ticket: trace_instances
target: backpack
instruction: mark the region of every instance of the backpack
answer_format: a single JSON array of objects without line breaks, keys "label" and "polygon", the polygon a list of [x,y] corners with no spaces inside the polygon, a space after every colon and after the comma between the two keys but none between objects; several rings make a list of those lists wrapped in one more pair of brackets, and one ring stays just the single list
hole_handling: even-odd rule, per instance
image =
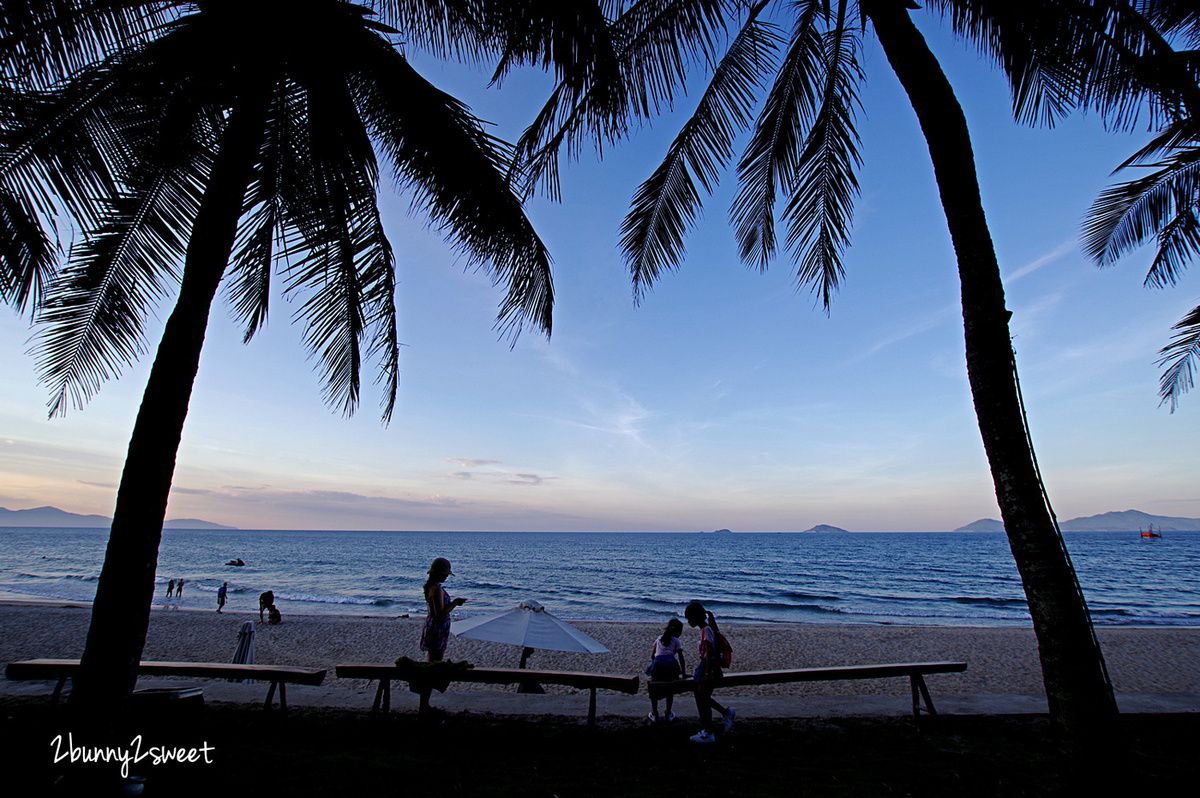
[{"label": "backpack", "polygon": [[732,648],[727,638],[721,632],[714,630],[714,647],[717,658],[717,663],[722,667],[730,667],[732,660]]}]

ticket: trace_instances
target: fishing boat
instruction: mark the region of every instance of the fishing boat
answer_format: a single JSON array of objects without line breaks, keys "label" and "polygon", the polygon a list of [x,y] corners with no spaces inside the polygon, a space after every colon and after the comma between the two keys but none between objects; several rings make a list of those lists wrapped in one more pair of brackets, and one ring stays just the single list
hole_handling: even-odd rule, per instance
[{"label": "fishing boat", "polygon": [[1154,531],[1153,525],[1150,525],[1149,529],[1140,533],[1141,537],[1146,539],[1153,538],[1162,538],[1161,527],[1160,525],[1159,530],[1158,533]]}]

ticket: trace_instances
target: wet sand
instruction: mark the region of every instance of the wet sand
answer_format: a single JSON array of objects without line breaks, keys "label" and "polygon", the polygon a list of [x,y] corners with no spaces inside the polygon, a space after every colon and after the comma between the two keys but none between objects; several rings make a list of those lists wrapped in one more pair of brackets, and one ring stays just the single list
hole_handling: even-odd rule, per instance
[{"label": "wet sand", "polygon": [[[1003,695],[1035,696],[1043,694],[1036,641],[1031,628],[876,626],[870,625],[722,624],[734,650],[733,671],[918,661],[966,660],[967,672],[927,677],[934,696]],[[401,655],[423,660],[418,644],[423,619],[334,616],[289,616],[277,627],[258,622],[257,613],[153,609],[144,660],[230,661],[242,622],[253,619],[256,629],[255,662],[328,668],[329,700],[337,705],[339,688],[360,697],[367,685],[333,677],[334,667],[341,662],[391,662]],[[1117,694],[1200,694],[1200,628],[1101,628],[1097,632]],[[82,654],[91,612],[87,606],[0,602],[0,663],[39,657],[75,658]],[[610,653],[584,655],[539,650],[532,657],[528,667],[641,676],[649,661],[652,641],[663,630],[659,624],[578,621],[573,624],[611,649]],[[907,695],[907,680],[889,679],[776,685],[737,689],[736,695],[771,696]],[[519,648],[451,637],[446,658],[469,661],[480,667],[517,667]],[[690,668],[695,661],[696,630],[686,628],[682,639]],[[486,685],[455,685],[454,692],[504,690]],[[551,693],[567,690],[548,686]]]}]

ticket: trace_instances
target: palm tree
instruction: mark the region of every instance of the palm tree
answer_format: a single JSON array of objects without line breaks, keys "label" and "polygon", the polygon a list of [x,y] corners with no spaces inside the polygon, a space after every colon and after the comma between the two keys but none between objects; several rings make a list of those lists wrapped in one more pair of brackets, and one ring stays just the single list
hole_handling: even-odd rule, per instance
[{"label": "palm tree", "polygon": [[[377,210],[378,151],[390,161],[398,181],[466,258],[487,268],[507,289],[497,324],[513,336],[528,322],[549,333],[552,301],[549,257],[505,179],[510,154],[461,104],[422,79],[391,40],[398,31],[378,22],[365,7],[335,0],[62,3],[5,3],[2,53],[4,130],[0,135],[0,206],[20,223],[4,241],[3,299],[39,307],[39,368],[52,390],[51,413],[80,404],[143,349],[142,327],[149,307],[179,287],[153,363],[128,450],[73,704],[105,729],[112,728],[132,690],[148,624],[159,543],[178,449],[212,304],[223,283],[248,341],[265,319],[276,265],[286,294],[297,297],[307,345],[323,365],[326,401],[350,414],[360,402],[359,372],[364,358],[379,363],[384,420],[392,413],[398,374],[393,256]],[[64,214],[79,226],[82,238],[59,273],[51,275],[45,255]],[[404,18],[431,21],[439,3]],[[49,277],[44,297],[35,297],[39,280]],[[483,36],[478,25],[454,36]],[[30,75],[29,63],[41,64],[45,72]]]},{"label": "palm tree", "polygon": [[[740,186],[730,212],[743,260],[763,270],[776,255],[775,207],[781,193],[784,199],[785,243],[797,263],[799,283],[813,287],[827,308],[843,274],[842,253],[849,240],[859,155],[855,119],[863,71],[859,58],[865,35],[872,31],[910,100],[925,136],[958,262],[968,371],[977,417],[1007,535],[1023,581],[1037,638],[1051,713],[1071,747],[1081,750],[1119,740],[1117,707],[1086,604],[1041,481],[1020,395],[999,267],[981,202],[969,132],[955,93],[907,12],[916,5],[900,0],[851,0],[646,2],[625,3],[613,26],[618,78],[603,86],[598,76],[582,88],[562,81],[517,147],[526,163],[527,191],[544,182],[556,191],[556,157],[563,145],[574,151],[587,139],[603,144],[623,137],[632,120],[645,119],[670,102],[695,62],[712,65],[711,80],[656,171],[639,187],[623,229],[622,243],[638,300],[653,281],[682,260],[684,238],[702,201],[730,162],[737,133],[752,131],[737,166]],[[1000,56],[1012,79],[1018,113],[1053,115],[1070,107],[1084,82],[1061,47],[1084,25],[1068,14],[1045,15],[1047,6],[946,0],[932,5],[953,16],[957,28]]]}]

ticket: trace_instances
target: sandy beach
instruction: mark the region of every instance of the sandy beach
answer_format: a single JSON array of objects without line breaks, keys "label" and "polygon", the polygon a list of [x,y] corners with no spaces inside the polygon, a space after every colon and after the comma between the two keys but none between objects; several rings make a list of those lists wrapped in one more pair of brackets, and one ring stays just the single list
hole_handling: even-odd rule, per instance
[{"label": "sandy beach", "polygon": [[[1043,696],[1035,637],[1029,628],[862,626],[857,625],[725,624],[723,628],[734,648],[734,671],[913,661],[962,660],[969,663],[966,673],[930,676],[927,682],[936,699],[958,696]],[[257,613],[217,613],[154,608],[143,658],[153,660],[230,661],[241,623],[254,619],[256,630],[255,662],[328,668],[330,674],[314,700],[337,706],[368,706],[374,690],[364,682],[334,678],[334,667],[340,662],[389,662],[402,655],[421,658],[418,642],[423,619],[334,616],[292,616],[276,627],[258,623]],[[1117,694],[1175,694],[1179,699],[1200,698],[1200,628],[1100,628],[1098,633]],[[4,602],[0,606],[0,663],[39,657],[77,658],[83,649],[91,611],[87,606]],[[531,668],[641,675],[648,662],[652,640],[662,629],[656,624],[576,621],[575,625],[610,648],[610,653],[588,655],[537,651],[529,662]],[[738,689],[736,696],[908,696],[906,679],[803,683]],[[452,638],[446,657],[491,667],[516,667],[519,650],[511,646]],[[503,688],[456,684],[452,692],[503,692]],[[694,652],[697,631],[685,628],[683,640],[687,654]],[[550,693],[568,692],[567,688],[548,687]]]}]

